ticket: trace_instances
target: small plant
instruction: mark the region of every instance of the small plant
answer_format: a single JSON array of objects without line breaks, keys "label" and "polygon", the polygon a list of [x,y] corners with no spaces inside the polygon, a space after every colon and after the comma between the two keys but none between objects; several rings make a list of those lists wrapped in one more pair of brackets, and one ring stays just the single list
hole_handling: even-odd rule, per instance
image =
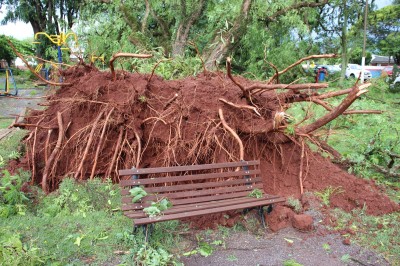
[{"label": "small plant", "polygon": [[211,245],[210,245],[206,242],[200,242],[199,244],[198,251],[202,256],[207,257],[211,255],[214,251]]},{"label": "small plant", "polygon": [[315,196],[316,194],[322,201],[324,205],[329,206],[330,202],[330,199],[332,195],[336,194],[340,194],[344,192],[344,190],[339,187],[333,188],[335,187],[330,186],[321,192],[315,192]]},{"label": "small plant", "polygon": [[168,199],[164,198],[160,200],[160,201],[151,203],[151,206],[148,207],[143,209],[144,212],[150,217],[155,217],[161,215],[163,211],[164,211],[172,207],[172,204]]},{"label": "small plant", "polygon": [[249,193],[248,197],[258,198],[262,198],[263,196],[263,192],[259,189],[255,188],[257,189],[255,189],[250,193]]},{"label": "small plant", "polygon": [[344,254],[341,258],[341,260],[342,262],[347,264],[351,262],[351,256],[348,254]]},{"label": "small plant", "polygon": [[325,251],[329,253],[330,251],[331,253],[331,247],[328,243],[324,243],[322,246],[322,247]]},{"label": "small plant", "polygon": [[289,259],[291,260],[287,260],[283,262],[283,265],[286,266],[303,266],[303,265],[297,262],[293,259]]},{"label": "small plant", "polygon": [[238,259],[235,255],[231,254],[227,257],[227,260],[231,262],[238,261]]},{"label": "small plant", "polygon": [[4,170],[0,179],[0,217],[6,218],[13,215],[17,214],[21,215],[25,215],[25,214],[29,200],[25,193],[21,191],[21,189],[27,178],[23,174],[17,175],[12,175],[6,170]]},{"label": "small plant", "polygon": [[167,251],[160,247],[156,248],[153,247],[147,243],[141,246],[138,250],[131,250],[131,259],[128,260],[128,265],[131,265],[132,261],[135,262],[133,265],[147,265],[151,266],[166,265],[172,265],[174,261],[173,260],[173,255],[171,254]]},{"label": "small plant", "polygon": [[14,160],[19,158],[20,156],[21,158],[21,153],[17,151],[12,151],[8,156],[9,159]]},{"label": "small plant", "polygon": [[294,197],[291,196],[287,198],[287,205],[291,207],[296,213],[300,213],[301,209],[302,211],[302,206],[299,200],[294,198]]},{"label": "small plant", "polygon": [[138,97],[138,100],[142,103],[146,103],[147,101],[147,97],[144,95],[142,95]]},{"label": "small plant", "polygon": [[147,196],[147,192],[145,191],[143,186],[138,186],[140,187],[135,187],[129,190],[130,195],[134,198],[132,198],[132,203],[135,203],[140,201],[143,197]]}]

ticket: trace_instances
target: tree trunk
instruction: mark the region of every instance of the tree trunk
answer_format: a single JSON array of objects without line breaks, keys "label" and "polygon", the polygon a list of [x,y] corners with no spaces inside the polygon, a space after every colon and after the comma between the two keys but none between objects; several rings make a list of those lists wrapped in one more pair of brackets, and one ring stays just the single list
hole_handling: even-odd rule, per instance
[{"label": "tree trunk", "polygon": [[[187,16],[186,12],[186,8],[182,8],[181,15],[181,20],[179,24],[174,42],[172,46],[172,57],[180,56],[184,56],[185,46],[188,40],[190,30],[193,25],[199,18],[202,14],[205,6],[206,0],[200,0],[197,8],[188,16]],[[181,1],[181,5],[186,5],[186,1]]]},{"label": "tree trunk", "polygon": [[346,0],[344,0],[343,3],[343,15],[344,19],[342,27],[341,42],[342,53],[341,56],[341,74],[339,84],[343,86],[348,59],[347,52],[347,28],[348,12],[346,4]]},{"label": "tree trunk", "polygon": [[215,67],[215,62],[219,63],[226,58],[229,53],[236,45],[240,40],[245,33],[246,32],[246,28],[250,20],[250,12],[252,0],[243,0],[242,6],[239,14],[236,18],[231,29],[226,32],[222,34],[216,33],[211,43],[217,43],[216,45],[203,51],[203,56],[205,63],[205,67],[210,70],[213,70]]}]

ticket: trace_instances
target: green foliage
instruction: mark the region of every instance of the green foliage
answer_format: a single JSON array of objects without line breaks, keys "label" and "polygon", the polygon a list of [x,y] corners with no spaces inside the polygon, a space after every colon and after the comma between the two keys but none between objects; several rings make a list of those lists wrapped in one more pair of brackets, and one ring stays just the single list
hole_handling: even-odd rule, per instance
[{"label": "green foliage", "polygon": [[[26,135],[26,131],[24,130],[17,130],[10,135],[0,140],[0,162],[2,161],[4,166],[11,159],[15,159],[19,157],[23,154],[25,148],[24,144],[21,143],[21,139]],[[6,125],[9,126],[8,122]],[[2,167],[0,164],[0,168]]]},{"label": "green foliage", "polygon": [[[349,213],[346,212],[340,209],[335,209],[331,214],[341,226],[333,228],[336,230],[340,230],[344,228],[349,228],[355,233],[351,235],[343,235],[346,237],[351,237],[352,242],[371,248],[384,256],[388,261],[390,265],[398,265],[400,261],[400,243],[398,239],[400,235],[400,212],[378,216],[371,216],[366,214],[365,210],[361,209],[356,209]],[[345,260],[349,259],[349,256],[343,256]]]},{"label": "green foliage", "polygon": [[263,191],[259,189],[255,188],[257,189],[255,189],[249,193],[248,197],[258,198],[262,198],[263,196]]},{"label": "green foliage", "polygon": [[295,261],[297,260],[291,259],[289,260],[287,260],[283,262],[283,266],[303,266],[303,265],[297,262]]},{"label": "green foliage", "polygon": [[162,215],[162,212],[172,207],[172,203],[166,198],[164,198],[156,202],[151,202],[151,204],[150,206],[143,209],[144,212],[150,217],[154,217]]},{"label": "green foliage", "polygon": [[22,242],[21,238],[19,234],[10,233],[6,228],[0,228],[0,264],[6,266],[14,266],[37,265],[42,265],[46,262],[47,258],[42,254],[43,252],[32,243],[27,244]]},{"label": "green foliage", "polygon": [[369,41],[376,45],[374,46],[379,49],[383,55],[389,55],[394,57],[396,63],[399,64],[400,62],[400,36],[398,33],[400,29],[400,5],[389,5],[373,12],[370,12],[368,18],[368,37]]},{"label": "green foliage", "polygon": [[293,209],[296,213],[300,213],[301,209],[302,211],[302,206],[299,200],[291,196],[287,198],[287,205],[288,205],[293,208]]},{"label": "green foliage", "polygon": [[132,198],[132,203],[135,203],[140,201],[143,197],[147,196],[147,192],[145,191],[143,186],[138,186],[140,187],[135,187],[129,190],[130,195]]},{"label": "green foliage", "polygon": [[26,41],[21,41],[14,38],[10,36],[0,35],[0,59],[5,59],[8,63],[10,65],[12,60],[13,60],[17,57],[8,43],[7,40],[8,39],[12,42],[18,51],[26,55],[33,55],[34,53],[34,48],[32,44],[30,42]]},{"label": "green foliage", "polygon": [[159,247],[160,248],[154,248],[147,244],[144,244],[135,254],[136,256],[134,257],[135,265],[147,265],[151,266],[166,265],[170,265],[173,261],[173,255],[168,252],[164,249]]},{"label": "green foliage", "polygon": [[119,206],[119,195],[117,188],[108,180],[104,183],[99,179],[88,180],[87,182],[80,184],[73,179],[65,178],[60,185],[59,190],[55,193],[43,198],[42,202],[39,204],[38,211],[41,215],[52,217],[67,215],[73,215],[86,217],[87,214],[94,211],[106,210],[111,211],[115,209]]},{"label": "green foliage", "polygon": [[21,171],[19,175],[11,175],[7,170],[3,170],[0,176],[0,218],[6,218],[16,214],[21,215],[26,215],[27,206],[29,199],[25,193],[21,189],[24,184],[29,178],[29,173]]},{"label": "green foliage", "polygon": [[323,191],[319,192],[314,192],[316,196],[320,197],[321,200],[324,205],[329,206],[330,202],[330,198],[335,194],[339,194],[345,192],[340,188],[342,187],[337,187],[335,188],[331,186],[326,187]]}]

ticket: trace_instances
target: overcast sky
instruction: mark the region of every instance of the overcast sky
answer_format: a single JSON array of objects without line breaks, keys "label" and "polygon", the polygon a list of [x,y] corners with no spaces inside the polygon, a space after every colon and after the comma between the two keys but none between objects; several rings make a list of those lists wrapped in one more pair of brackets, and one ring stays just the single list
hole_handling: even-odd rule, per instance
[{"label": "overcast sky", "polygon": [[[12,36],[20,40],[33,37],[33,32],[32,27],[28,24],[18,21],[20,22],[13,23],[9,23],[6,25],[1,25],[0,28],[0,34],[9,35],[7,36]],[[376,5],[380,8],[391,4],[392,0],[376,0]],[[1,7],[3,8],[0,11],[0,21],[2,20],[5,14],[5,7]]]}]

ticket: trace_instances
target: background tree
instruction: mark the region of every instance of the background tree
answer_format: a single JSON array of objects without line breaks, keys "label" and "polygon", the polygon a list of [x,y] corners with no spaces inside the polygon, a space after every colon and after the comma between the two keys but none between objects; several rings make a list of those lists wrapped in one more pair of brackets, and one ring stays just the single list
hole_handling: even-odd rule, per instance
[{"label": "background tree", "polygon": [[[61,31],[66,31],[72,28],[75,21],[78,16],[80,7],[82,6],[82,2],[77,0],[29,0],[25,1],[15,0],[0,0],[0,6],[6,6],[6,14],[4,18],[1,22],[3,24],[20,20],[31,25],[34,33],[41,32],[46,32],[49,34],[55,34],[59,35]],[[38,57],[43,57],[44,53],[45,47],[52,44],[47,40],[42,42],[42,44],[38,46],[37,53]]]},{"label": "background tree", "polygon": [[28,41],[21,41],[9,36],[1,35],[0,36],[0,60],[3,59],[7,60],[8,65],[11,65],[11,62],[17,57],[9,45],[6,39],[10,39],[14,44],[18,50],[25,54],[32,55],[34,54],[34,48],[32,44]]},{"label": "background tree", "polygon": [[[321,10],[320,15],[317,21],[318,25],[317,30],[320,34],[321,38],[324,42],[330,42],[332,39],[339,38],[340,44],[338,51],[341,55],[341,63],[342,67],[341,74],[341,82],[343,82],[348,61],[349,49],[349,43],[354,35],[349,34],[349,29],[360,20],[362,20],[362,16],[365,8],[365,1],[361,0],[353,0],[349,1],[343,0],[334,0],[336,1],[331,1]],[[373,6],[373,1],[368,8],[371,10]]]},{"label": "background tree", "polygon": [[396,64],[400,64],[400,5],[391,5],[370,13],[368,17],[368,25],[369,23],[368,31],[368,35],[369,41],[375,44],[375,46],[380,52],[383,55],[393,56],[394,60]]}]

